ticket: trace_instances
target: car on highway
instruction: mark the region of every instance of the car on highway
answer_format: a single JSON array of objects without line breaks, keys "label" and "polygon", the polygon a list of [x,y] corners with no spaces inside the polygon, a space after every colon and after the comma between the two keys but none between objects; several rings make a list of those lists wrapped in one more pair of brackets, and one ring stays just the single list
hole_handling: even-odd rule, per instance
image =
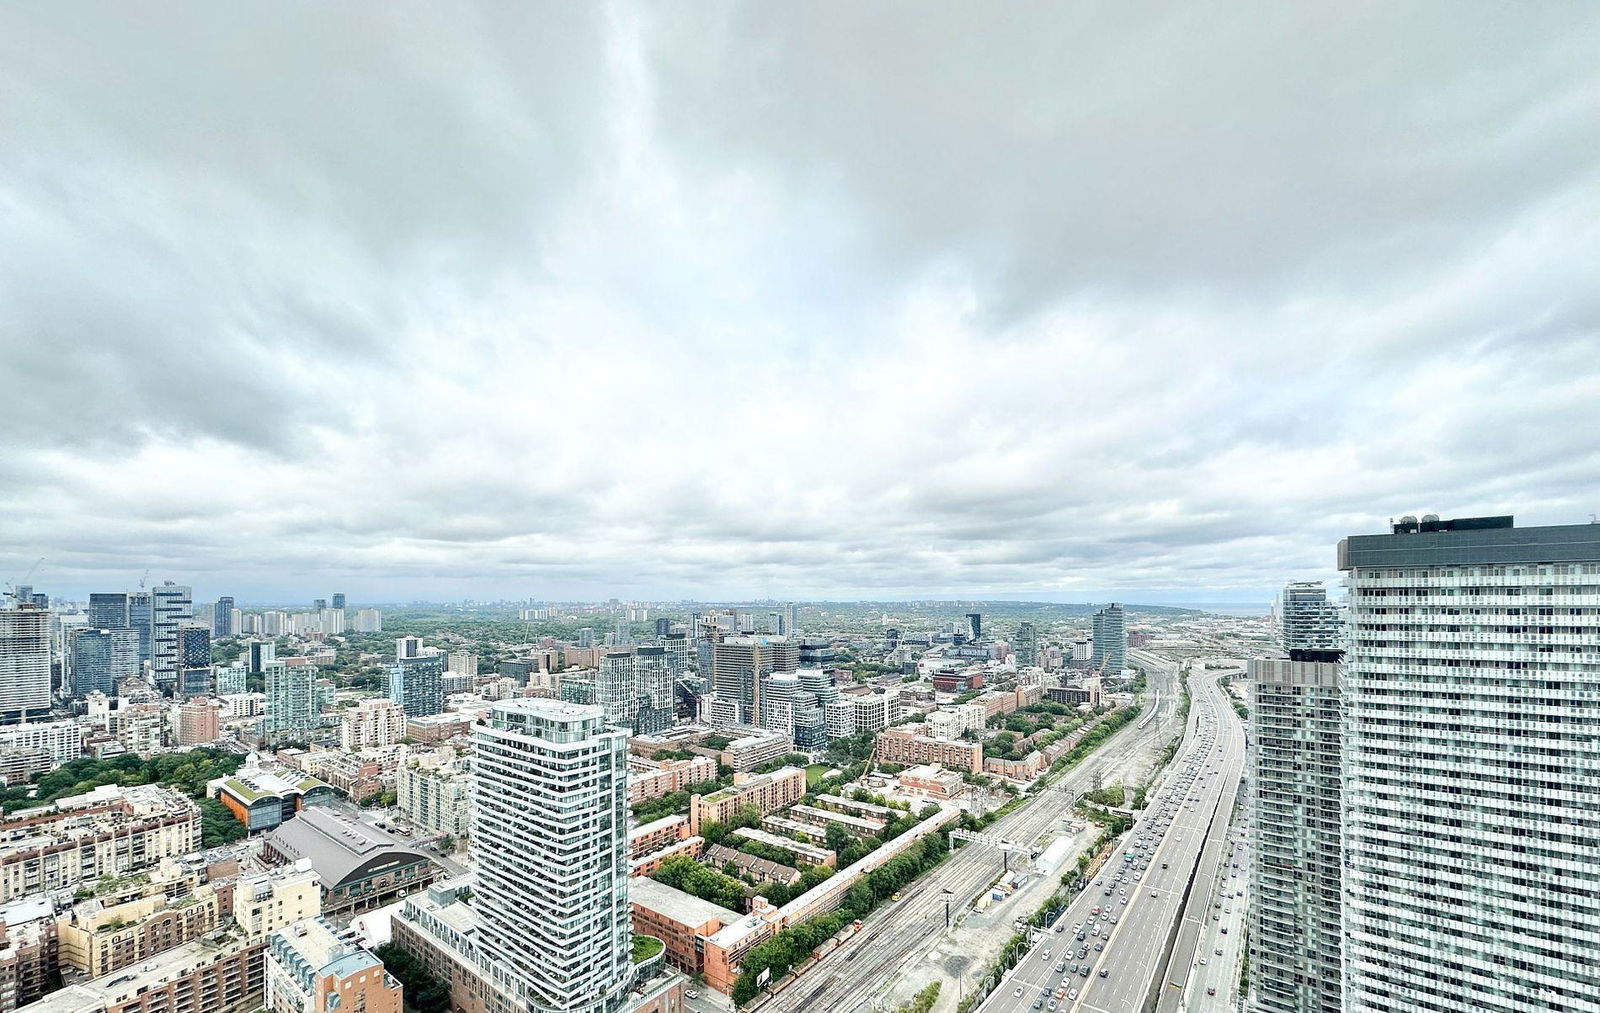
[{"label": "car on highway", "polygon": [[1104,978],[1108,977],[1108,968],[1101,968],[1099,972],[1099,977]]},{"label": "car on highway", "polygon": [[1222,956],[1223,952],[1221,948],[1217,948],[1215,951],[1215,956]]}]

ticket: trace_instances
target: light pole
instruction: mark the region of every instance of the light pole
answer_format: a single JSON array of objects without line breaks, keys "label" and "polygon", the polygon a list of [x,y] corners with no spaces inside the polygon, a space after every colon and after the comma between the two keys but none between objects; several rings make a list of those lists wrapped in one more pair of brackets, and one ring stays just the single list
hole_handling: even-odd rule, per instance
[{"label": "light pole", "polygon": [[950,927],[950,907],[952,896],[952,891],[947,888],[942,891],[945,909],[945,930],[948,931]]}]

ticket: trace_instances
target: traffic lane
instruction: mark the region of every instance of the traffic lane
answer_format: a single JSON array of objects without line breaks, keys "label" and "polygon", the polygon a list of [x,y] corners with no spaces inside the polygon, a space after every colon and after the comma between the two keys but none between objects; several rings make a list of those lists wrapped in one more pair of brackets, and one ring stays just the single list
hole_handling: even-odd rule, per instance
[{"label": "traffic lane", "polygon": [[[1082,1000],[1086,1009],[1094,1009],[1100,1004],[1117,1008],[1128,991],[1142,992],[1155,972],[1169,929],[1179,913],[1178,902],[1185,880],[1198,858],[1204,824],[1210,817],[1185,805],[1178,811],[1150,860],[1151,877],[1138,883],[1142,892],[1122,923],[1115,927],[1101,964],[1109,973],[1100,979],[1097,966]],[[1164,861],[1170,868],[1159,868]]]},{"label": "traffic lane", "polygon": [[[1237,984],[1237,964],[1242,938],[1237,897],[1226,896],[1239,893],[1236,880],[1232,875],[1233,843],[1228,841],[1221,867],[1215,871],[1212,877],[1217,886],[1208,897],[1209,904],[1200,912],[1195,949],[1190,956],[1189,972],[1192,981],[1191,1002],[1199,995],[1226,997],[1231,995]],[[1228,934],[1221,931],[1222,927],[1230,928]],[[1206,990],[1215,988],[1215,994]]]},{"label": "traffic lane", "polygon": [[[1109,938],[1089,935],[1081,942],[1073,932],[1050,933],[1057,941],[1053,946],[1047,940],[1038,942],[1003,984],[993,1009],[1001,1013],[1031,1010],[1033,1002],[1044,991],[1054,992],[1063,983],[1082,992],[1080,1003],[1087,995],[1089,986],[1107,980],[1098,978],[1099,967],[1108,966],[1108,977],[1128,972],[1128,968],[1149,962],[1149,957],[1127,947],[1118,948],[1115,941],[1125,925],[1135,939],[1168,922],[1172,916],[1172,883],[1163,878],[1128,883],[1130,902],[1125,908],[1115,893],[1110,897],[1104,896],[1104,887],[1090,887],[1057,923],[1073,927],[1083,924],[1093,913],[1093,908],[1111,902],[1110,910],[1118,915],[1118,924],[1112,926]],[[1091,961],[1091,974],[1087,978],[1072,971],[1056,972],[1056,964],[1066,958],[1073,969]],[[1125,837],[1114,854],[1123,854],[1131,844]],[[1113,883],[1115,871],[1099,876],[1104,884]],[[1115,964],[1105,965],[1106,955],[1116,955]],[[1092,948],[1099,941],[1105,948],[1097,954]],[[1166,874],[1175,881],[1179,873],[1174,869]],[[1082,957],[1076,956],[1079,947],[1090,951]],[[1150,868],[1159,871],[1159,861],[1152,861]],[[1047,958],[1043,953],[1047,946],[1051,952]],[[1070,947],[1071,958],[1063,957]],[[1132,954],[1131,960],[1121,955]]]},{"label": "traffic lane", "polygon": [[1160,849],[1156,858],[1169,861],[1172,868],[1158,871],[1160,878],[1153,880],[1147,892],[1154,891],[1157,895],[1141,900],[1137,913],[1130,915],[1126,923],[1129,935],[1113,941],[1127,941],[1123,946],[1108,945],[1107,977],[1102,979],[1096,971],[1094,987],[1083,996],[1085,1010],[1119,1010],[1127,1000],[1138,1003],[1157,969],[1170,928],[1181,913],[1179,906],[1184,881],[1198,859],[1203,827],[1197,814],[1186,810],[1182,825],[1175,824],[1169,833],[1181,833],[1181,839],[1174,839],[1175,850]]},{"label": "traffic lane", "polygon": [[[1210,825],[1210,831],[1202,835],[1197,830],[1197,837],[1204,837],[1195,843],[1198,852],[1193,861],[1186,861],[1183,869],[1193,869],[1197,874],[1196,892],[1189,896],[1207,896],[1210,891],[1199,893],[1211,881],[1211,874],[1202,867],[1204,850],[1214,842],[1220,842],[1227,834],[1226,819],[1232,809],[1232,792],[1235,786],[1229,778],[1211,778],[1196,785],[1204,803],[1198,807],[1198,819]],[[1142,1006],[1142,998],[1154,974],[1147,976],[1137,975],[1133,982],[1134,995],[1126,995],[1126,989],[1115,989],[1094,996],[1093,1000],[1107,1008],[1121,1007],[1126,1001]],[[1175,909],[1157,933],[1165,942],[1165,932],[1182,913]],[[1162,947],[1148,942],[1143,951],[1152,952],[1152,959],[1159,960]],[[1185,927],[1190,940],[1198,935],[1198,925]],[[1187,943],[1187,952],[1194,953],[1194,943],[1181,938],[1181,943]],[[1213,856],[1207,866],[1214,866],[1219,856]],[[1185,815],[1190,812],[1186,793]],[[1141,965],[1136,965],[1133,971],[1141,971]],[[1113,992],[1124,992],[1120,996]],[[1224,770],[1231,769],[1224,764]]]},{"label": "traffic lane", "polygon": [[[1209,837],[1200,865],[1207,883],[1213,885],[1205,894],[1199,891],[1199,882],[1186,911],[1178,939],[1169,958],[1166,977],[1169,981],[1178,983],[1184,991],[1162,990],[1158,1002],[1158,1010],[1173,1010],[1193,986],[1204,935],[1204,925],[1218,889],[1214,884],[1220,881],[1220,863],[1231,847],[1232,828],[1220,818]],[[1225,815],[1230,821],[1243,765],[1230,764],[1225,768],[1230,774],[1223,782],[1227,792],[1219,802],[1219,815]]]},{"label": "traffic lane", "polygon": [[1243,945],[1245,916],[1249,902],[1249,861],[1247,852],[1236,856],[1238,868],[1228,870],[1228,878],[1224,880],[1222,907],[1219,912],[1220,918],[1211,924],[1213,949],[1223,949],[1223,967],[1217,973],[1226,977],[1232,988],[1237,986],[1237,973],[1230,974]]}]

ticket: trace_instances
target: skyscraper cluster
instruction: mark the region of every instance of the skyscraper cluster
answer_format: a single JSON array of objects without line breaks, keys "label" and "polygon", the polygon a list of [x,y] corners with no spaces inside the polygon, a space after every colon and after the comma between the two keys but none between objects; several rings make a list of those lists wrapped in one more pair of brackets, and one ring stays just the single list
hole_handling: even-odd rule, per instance
[{"label": "skyscraper cluster", "polygon": [[1600,1012],[1600,893],[1594,888],[1600,859],[1600,691],[1600,524],[1516,528],[1510,517],[1446,519],[1405,517],[1386,534],[1349,536],[1339,544],[1338,559],[1349,595],[1342,661],[1316,648],[1293,648],[1289,661],[1256,665],[1257,887],[1252,900],[1252,982],[1257,1008],[1275,1013],[1391,1013],[1395,1011]]}]

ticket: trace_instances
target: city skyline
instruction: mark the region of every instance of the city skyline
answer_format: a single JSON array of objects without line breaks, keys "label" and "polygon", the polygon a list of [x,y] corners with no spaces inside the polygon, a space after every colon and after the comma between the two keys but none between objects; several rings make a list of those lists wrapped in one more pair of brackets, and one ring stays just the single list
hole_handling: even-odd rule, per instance
[{"label": "city skyline", "polygon": [[1589,5],[1311,11],[1285,8],[1038,10],[1000,22],[973,6],[840,10],[812,23],[795,9],[673,11],[622,3],[517,12],[409,7],[76,12],[25,4],[0,13],[0,92],[7,94],[0,297],[10,423],[0,438],[0,572],[13,581],[42,555],[41,587],[129,587],[145,569],[250,597],[337,580],[353,594],[515,596],[869,597],[1012,592],[1137,601],[1180,588],[1228,600],[1266,597],[1285,579],[1333,579],[1327,545],[1407,511],[1565,523],[1594,513],[1600,400],[1592,276],[1600,162],[1594,61],[1600,23]]}]

